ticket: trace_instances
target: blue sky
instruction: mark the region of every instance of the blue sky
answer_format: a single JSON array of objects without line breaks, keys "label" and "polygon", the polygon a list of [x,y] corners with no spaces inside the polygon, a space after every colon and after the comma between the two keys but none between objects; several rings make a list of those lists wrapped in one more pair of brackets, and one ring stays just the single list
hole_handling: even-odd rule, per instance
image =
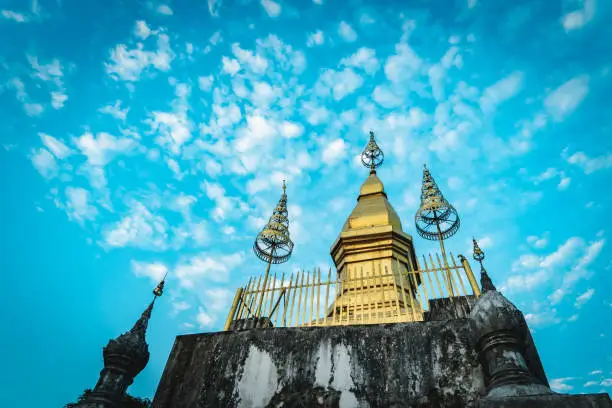
[{"label": "blue sky", "polygon": [[612,390],[611,316],[610,183],[612,172],[612,104],[612,4],[601,0],[550,1],[438,0],[394,3],[390,1],[262,1],[150,2],[5,1],[0,4],[0,258],[3,286],[0,349],[4,350],[2,406],[61,406],[95,383],[102,365],[101,350],[108,340],[129,329],[149,301],[155,281],[168,270],[167,294],[156,305],[148,335],[152,360],[129,390],[134,395],[152,397],[176,334],[220,330],[235,289],[265,269],[251,252],[252,242],[279,198],[281,181],[286,177],[294,255],[288,263],[274,268],[280,272],[331,265],[329,249],[355,202],[359,187],[368,173],[357,160],[372,128],[387,158],[378,173],[420,255],[436,247],[416,236],[413,219],[418,206],[423,163],[427,163],[440,187],[461,214],[462,228],[446,245],[454,252],[470,255],[470,238],[476,235],[487,255],[485,263],[494,281],[524,312],[555,390],[574,393]]}]

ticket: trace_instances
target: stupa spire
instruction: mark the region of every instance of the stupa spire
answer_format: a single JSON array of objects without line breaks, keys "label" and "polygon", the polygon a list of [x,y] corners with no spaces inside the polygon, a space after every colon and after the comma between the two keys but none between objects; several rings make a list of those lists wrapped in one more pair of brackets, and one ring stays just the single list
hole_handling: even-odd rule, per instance
[{"label": "stupa spire", "polygon": [[480,263],[481,269],[481,287],[483,292],[490,291],[494,291],[497,290],[483,265],[482,261],[484,260],[485,256],[484,252],[479,248],[477,241],[473,237],[473,258]]},{"label": "stupa spire", "polygon": [[146,366],[149,360],[149,352],[146,340],[146,332],[155,301],[163,292],[166,276],[153,289],[154,298],[131,329],[118,337],[109,341],[103,349],[104,367],[100,374],[99,380],[92,392],[88,393],[86,398],[78,403],[75,407],[82,408],[117,407],[121,406],[127,389],[132,383],[134,379]]},{"label": "stupa spire", "polygon": [[267,286],[271,264],[278,264],[286,262],[291,256],[294,245],[290,238],[287,204],[286,185],[285,180],[283,180],[282,188],[283,192],[269,220],[257,237],[254,243],[253,249],[257,257],[266,262],[267,266],[263,282],[263,289],[254,315],[259,318],[263,302],[264,293]]},{"label": "stupa spire", "polygon": [[370,137],[369,141],[361,155],[362,164],[366,167],[370,168],[370,173],[375,173],[375,169],[382,165],[384,158],[384,154],[376,142],[374,132],[370,130]]},{"label": "stupa spire", "polygon": [[451,296],[454,296],[448,263],[444,243],[444,239],[451,237],[458,231],[460,224],[459,216],[456,210],[444,197],[426,165],[424,165],[421,200],[421,204],[415,216],[415,222],[417,231],[420,236],[429,240],[438,240],[440,244],[443,260],[448,273],[448,283]]}]

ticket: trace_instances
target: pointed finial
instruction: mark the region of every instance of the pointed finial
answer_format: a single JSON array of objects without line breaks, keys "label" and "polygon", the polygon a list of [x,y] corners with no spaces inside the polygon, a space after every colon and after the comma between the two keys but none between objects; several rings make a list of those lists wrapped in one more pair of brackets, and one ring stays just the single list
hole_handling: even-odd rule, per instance
[{"label": "pointed finial", "polygon": [[287,204],[286,184],[283,179],[283,193],[268,222],[257,236],[253,248],[256,255],[263,261],[277,264],[287,262],[292,253],[294,243],[290,240]]},{"label": "pointed finial", "polygon": [[375,140],[374,132],[370,129],[370,137],[369,141],[361,155],[361,161],[364,166],[370,168],[370,173],[375,173],[375,169],[383,164],[384,158],[384,153],[377,144]]},{"label": "pointed finial", "polygon": [[473,236],[473,258],[477,261],[481,263],[483,259],[484,261],[485,256],[484,252],[479,247],[477,242]]},{"label": "pointed finial", "polygon": [[477,241],[473,237],[473,258],[480,263],[481,269],[481,287],[483,292],[490,291],[495,291],[496,289],[491,279],[485,269],[482,263],[485,257],[485,255],[481,248],[478,245]]},{"label": "pointed finial", "polygon": [[421,237],[430,240],[446,239],[452,236],[458,231],[460,224],[459,216],[455,208],[444,198],[437,185],[428,168],[424,164],[421,199],[421,204],[415,216],[415,220],[417,231]]},{"label": "pointed finial", "polygon": [[153,292],[153,293],[155,297],[154,299],[158,297],[162,296],[166,278],[168,273],[167,271],[163,278],[154,289]]}]

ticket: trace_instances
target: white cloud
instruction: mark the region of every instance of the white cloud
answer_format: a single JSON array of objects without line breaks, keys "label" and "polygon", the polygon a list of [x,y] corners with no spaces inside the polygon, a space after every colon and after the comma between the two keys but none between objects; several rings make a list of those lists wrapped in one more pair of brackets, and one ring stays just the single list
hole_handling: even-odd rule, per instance
[{"label": "white cloud", "polygon": [[99,133],[95,136],[91,133],[87,132],[75,140],[76,145],[87,158],[89,163],[94,166],[104,166],[110,162],[116,155],[129,152],[136,147],[137,142],[132,139],[126,138],[117,138],[105,132]]},{"label": "white cloud", "polygon": [[199,310],[196,319],[200,329],[203,329],[210,326],[214,321],[215,319],[205,312],[203,308],[199,306]]},{"label": "white cloud", "polygon": [[343,139],[338,138],[326,144],[322,154],[322,160],[330,165],[335,164],[347,156],[347,145]]},{"label": "white cloud", "polygon": [[549,232],[545,232],[542,237],[534,236],[528,236],[527,241],[527,242],[535,248],[540,249],[545,248],[547,245],[549,241]]},{"label": "white cloud", "polygon": [[595,370],[590,372],[589,371],[589,375],[599,375],[603,373],[603,371],[601,370]]},{"label": "white cloud", "polygon": [[205,77],[203,76],[198,77],[198,82],[200,90],[207,92],[209,92],[212,88],[212,87],[214,80],[212,75],[210,75]]},{"label": "white cloud", "polygon": [[280,69],[286,71],[292,71],[292,73],[298,75],[302,73],[306,67],[306,60],[303,52],[296,50],[291,46],[282,42],[276,35],[271,35],[270,35],[264,39],[258,39],[256,42],[258,51],[271,55],[271,57]]},{"label": "white cloud", "polygon": [[523,85],[523,78],[524,76],[522,72],[516,71],[497,82],[493,85],[485,89],[481,98],[480,99],[480,105],[483,112],[491,112],[495,110],[497,106],[516,95],[521,89]]},{"label": "white cloud", "polygon": [[566,378],[562,378],[552,379],[549,383],[550,387],[553,391],[562,393],[567,392],[575,388],[571,385],[567,384],[568,381],[574,380],[574,378],[572,377],[568,377]]},{"label": "white cloud", "polygon": [[90,196],[88,191],[82,188],[67,187],[65,193],[67,198],[66,207],[67,214],[71,220],[75,220],[82,225],[85,220],[94,220],[98,213],[97,208],[90,204]]},{"label": "white cloud", "polygon": [[219,11],[222,5],[222,0],[208,0],[208,7],[210,15],[214,17],[218,17],[219,15]]},{"label": "white cloud", "polygon": [[224,311],[229,309],[229,305],[233,294],[229,290],[220,288],[210,289],[204,291],[204,296],[208,306],[212,312],[217,312]]},{"label": "white cloud", "polygon": [[275,1],[271,0],[261,0],[261,4],[265,11],[269,17],[277,17],[280,15],[281,11],[281,7],[279,3]]},{"label": "white cloud", "polygon": [[222,61],[222,68],[223,72],[225,72],[233,76],[240,70],[240,64],[236,59],[230,58],[223,56]]},{"label": "white cloud", "polygon": [[182,147],[192,136],[191,132],[193,125],[189,119],[187,113],[189,106],[188,100],[191,90],[190,86],[178,82],[175,86],[175,91],[176,99],[172,102],[173,112],[167,112],[155,111],[150,114],[151,118],[146,121],[151,126],[151,133],[156,134],[155,142],[159,145],[167,148],[168,151],[173,154],[179,154]]},{"label": "white cloud", "polygon": [[328,95],[331,89],[334,100],[338,101],[351,94],[363,85],[364,79],[350,68],[346,68],[342,71],[336,71],[329,69],[325,70],[321,75],[315,87],[316,93],[321,96]]},{"label": "white cloud", "polygon": [[551,295],[550,294],[549,299],[553,305],[557,304],[563,300],[565,296],[569,293],[579,280],[583,279],[589,276],[590,272],[588,268],[590,265],[597,257],[601,251],[605,243],[604,238],[591,243],[584,248],[585,244],[581,239],[581,242],[584,250],[582,255],[570,270],[563,275],[561,286]]},{"label": "white cloud", "polygon": [[595,14],[595,0],[581,0],[582,8],[578,10],[570,12],[566,14],[561,18],[561,22],[566,32],[569,32],[581,28],[585,25],[592,20]]},{"label": "white cloud", "polygon": [[159,5],[156,10],[159,14],[166,15],[172,15],[173,13],[172,9],[167,5],[163,4],[161,5]]},{"label": "white cloud", "polygon": [[395,92],[399,90],[395,87],[392,88],[384,84],[376,86],[373,92],[373,99],[380,105],[385,108],[392,108],[400,106],[404,103],[404,97]]},{"label": "white cloud", "polygon": [[307,42],[307,46],[310,47],[318,46],[323,44],[325,39],[323,31],[319,30],[316,31],[308,35]]},{"label": "white cloud", "polygon": [[344,21],[342,21],[339,25],[338,30],[338,34],[347,42],[352,42],[356,41],[357,37],[357,34],[349,24]]},{"label": "white cloud", "polygon": [[548,169],[536,177],[532,178],[533,182],[537,185],[543,181],[549,180],[556,177],[559,177],[559,182],[557,185],[557,189],[561,191],[566,190],[569,186],[571,182],[571,178],[565,175],[565,172],[558,170],[554,168],[548,168]]},{"label": "white cloud", "polygon": [[590,288],[582,294],[580,295],[576,298],[575,307],[580,308],[590,300],[594,294],[595,290],[592,288]]},{"label": "white cloud", "polygon": [[561,265],[566,264],[570,262],[584,244],[582,239],[577,237],[573,237],[568,239],[565,243],[558,247],[557,251],[552,253],[547,256],[541,261],[540,266],[546,268],[554,268]]},{"label": "white cloud", "polygon": [[8,83],[9,86],[15,89],[16,93],[17,100],[21,102],[23,107],[25,111],[28,116],[40,116],[44,110],[44,108],[41,104],[32,102],[29,96],[25,90],[25,86],[22,81],[18,78],[12,78]]},{"label": "white cloud", "polygon": [[167,248],[168,232],[168,222],[161,216],[153,214],[145,205],[137,201],[130,202],[130,209],[129,213],[116,223],[103,229],[102,236],[105,244],[110,247],[122,247],[131,246],[143,249],[160,250],[164,250]]},{"label": "white cloud", "polygon": [[388,58],[385,64],[384,70],[387,77],[390,81],[396,83],[410,80],[421,68],[424,63],[409,45],[402,43],[396,45],[396,53]]},{"label": "white cloud", "polygon": [[153,67],[158,70],[163,71],[168,71],[175,56],[170,47],[169,38],[166,34],[157,34],[157,49],[153,51],[146,51],[142,43],[138,43],[136,48],[130,49],[124,44],[119,44],[111,50],[109,62],[105,62],[106,71],[113,79],[131,82],[140,81],[142,73],[146,71],[149,67]]},{"label": "white cloud", "polygon": [[240,217],[243,214],[248,211],[248,206],[238,198],[227,196],[225,190],[221,185],[221,184],[204,181],[202,184],[202,188],[205,192],[208,198],[212,200],[215,204],[215,207],[212,212],[212,218],[218,222],[221,222],[227,219],[236,218]]},{"label": "white cloud", "polygon": [[570,156],[566,159],[568,163],[578,166],[582,168],[585,174],[590,174],[596,171],[611,168],[612,166],[612,153],[605,154],[601,156],[593,158],[589,157],[583,152],[576,152]]},{"label": "white cloud", "polygon": [[173,314],[175,315],[191,308],[191,306],[188,302],[184,301],[173,301],[172,304],[173,310]]},{"label": "white cloud", "polygon": [[288,121],[284,121],[280,126],[280,134],[286,138],[294,138],[298,137],[302,135],[304,131],[303,127],[299,124],[292,122]]},{"label": "white cloud", "polygon": [[380,65],[375,55],[375,50],[371,49],[372,48],[360,47],[355,53],[348,57],[341,60],[340,65],[343,66],[354,67],[363,69],[367,74],[372,75],[378,70]]},{"label": "white cloud", "polygon": [[541,285],[547,281],[549,276],[545,270],[538,270],[537,272],[530,274],[521,275],[517,275],[509,277],[504,285],[504,289],[506,289],[509,291],[518,291],[525,290],[529,291]]},{"label": "white cloud", "polygon": [[236,231],[234,227],[230,226],[225,226],[221,228],[223,229],[222,230],[223,234],[227,235],[231,235],[235,234]]},{"label": "white cloud", "polygon": [[18,23],[24,23],[40,21],[43,17],[42,12],[37,0],[32,0],[29,12],[26,13],[22,12],[17,12],[9,10],[1,10],[0,15],[5,19],[14,21]]},{"label": "white cloud", "polygon": [[268,67],[268,63],[267,59],[262,56],[259,52],[255,53],[249,50],[243,49],[236,42],[232,46],[232,51],[233,53],[243,66],[248,67],[253,73],[258,74],[264,74]]},{"label": "white cloud", "polygon": [[546,310],[534,313],[529,313],[525,314],[525,319],[529,326],[536,327],[542,327],[547,325],[560,323],[561,319],[557,315],[557,310],[553,308],[554,309]]},{"label": "white cloud", "polygon": [[23,105],[27,115],[30,116],[40,116],[44,110],[44,108],[41,104],[37,103],[26,103]]},{"label": "white cloud", "polygon": [[55,160],[53,155],[47,150],[42,148],[33,152],[31,157],[32,163],[37,170],[44,178],[49,179],[53,178],[57,173],[57,164]]},{"label": "white cloud", "polygon": [[588,93],[589,89],[589,75],[583,75],[573,78],[560,86],[548,95],[544,102],[545,108],[555,121],[562,121],[577,108]]},{"label": "white cloud", "polygon": [[129,113],[129,108],[121,109],[121,101],[116,100],[114,104],[105,106],[99,109],[99,112],[110,115],[115,118],[120,120],[125,121],[128,111]]},{"label": "white cloud", "polygon": [[56,158],[62,159],[68,156],[72,153],[71,149],[66,146],[63,142],[45,133],[39,132],[39,136],[40,136],[43,143]]},{"label": "white cloud", "polygon": [[20,23],[29,21],[29,17],[25,14],[12,11],[8,10],[2,10],[1,15],[6,19],[15,21]]},{"label": "white cloud", "polygon": [[131,261],[132,271],[136,277],[148,277],[154,285],[160,282],[168,272],[168,268],[165,264],[158,262],[150,263],[138,262],[133,260]]},{"label": "white cloud", "polygon": [[148,26],[145,21],[139,20],[136,22],[136,26],[134,30],[134,34],[139,38],[144,40],[145,39],[152,33],[151,29]]},{"label": "white cloud", "polygon": [[66,94],[59,92],[53,92],[51,93],[52,99],[52,105],[54,109],[61,109],[64,105],[65,101],[69,98]]},{"label": "white cloud", "polygon": [[463,186],[464,184],[462,179],[458,177],[454,176],[450,176],[452,177],[449,177],[447,183],[450,189],[453,190],[460,190]]},{"label": "white cloud", "polygon": [[179,285],[185,288],[190,289],[195,287],[197,283],[203,280],[209,280],[219,282],[225,282],[229,277],[229,273],[243,263],[245,256],[241,253],[234,253],[234,254],[215,257],[205,254],[199,254],[181,262],[175,269],[174,275],[179,281]]}]

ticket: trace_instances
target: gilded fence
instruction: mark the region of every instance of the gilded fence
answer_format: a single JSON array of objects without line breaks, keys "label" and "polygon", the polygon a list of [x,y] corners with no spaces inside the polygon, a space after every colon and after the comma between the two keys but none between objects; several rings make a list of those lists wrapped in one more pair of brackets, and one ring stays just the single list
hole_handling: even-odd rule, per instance
[{"label": "gilded fence", "polygon": [[[324,275],[319,268],[310,273],[301,270],[289,277],[270,275],[265,286],[263,277],[251,278],[246,286],[237,290],[226,324],[225,329],[244,327],[246,322],[255,322],[258,327],[297,327],[384,323],[410,321],[422,321],[430,308],[430,302],[435,299],[448,298],[451,302],[458,296],[479,295],[480,291],[467,260],[460,255],[457,263],[451,252],[450,262],[443,262],[438,254],[423,256],[417,271],[402,269],[396,260],[390,269],[380,265],[365,272],[363,268],[347,268],[333,278],[331,269]],[[254,314],[259,309],[259,316]]]}]

